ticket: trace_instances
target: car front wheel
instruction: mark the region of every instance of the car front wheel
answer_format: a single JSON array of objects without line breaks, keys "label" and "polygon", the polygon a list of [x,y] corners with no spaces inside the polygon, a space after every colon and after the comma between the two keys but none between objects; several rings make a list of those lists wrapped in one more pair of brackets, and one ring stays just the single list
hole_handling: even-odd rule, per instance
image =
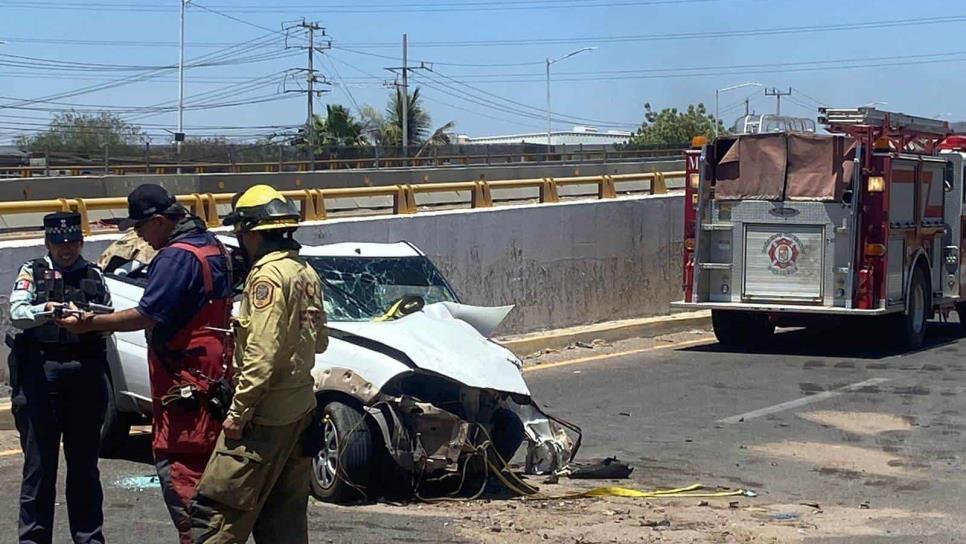
[{"label": "car front wheel", "polygon": [[357,408],[334,400],[324,407],[322,415],[322,442],[320,451],[313,460],[311,486],[313,495],[320,500],[328,502],[341,503],[362,499],[369,495],[367,488],[370,483],[368,476],[374,470],[376,458],[374,451],[372,437],[363,412]]}]

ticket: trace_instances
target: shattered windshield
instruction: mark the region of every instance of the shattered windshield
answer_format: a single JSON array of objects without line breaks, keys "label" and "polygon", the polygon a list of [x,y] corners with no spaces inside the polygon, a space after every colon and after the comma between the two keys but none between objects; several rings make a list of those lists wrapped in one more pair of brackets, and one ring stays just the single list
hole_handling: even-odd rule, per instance
[{"label": "shattered windshield", "polygon": [[456,297],[432,262],[424,256],[380,258],[356,257],[330,257],[309,256],[304,257],[319,274],[325,286],[324,305],[328,320],[335,322],[344,321],[367,321],[380,317],[397,301],[406,295],[416,295],[422,298],[426,305],[446,301],[457,302]]}]

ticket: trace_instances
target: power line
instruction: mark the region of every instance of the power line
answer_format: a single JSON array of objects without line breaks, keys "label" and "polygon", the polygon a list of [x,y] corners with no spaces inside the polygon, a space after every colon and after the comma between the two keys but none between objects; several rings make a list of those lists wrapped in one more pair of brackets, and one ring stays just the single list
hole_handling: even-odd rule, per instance
[{"label": "power line", "polygon": [[[958,55],[966,55],[966,51],[936,54],[813,61],[787,63],[772,63],[753,65],[737,65],[731,66],[603,71],[562,72],[554,81],[577,82],[595,82],[625,80],[667,79],[698,77],[790,73],[820,71],[845,70],[864,68],[966,62],[966,57],[954,58],[940,58]],[[521,73],[519,74],[471,74],[463,77],[463,81],[470,80],[478,84],[496,84],[541,82],[536,73]],[[759,67],[761,69],[745,69]]]},{"label": "power line", "polygon": [[[543,45],[561,45],[587,43],[601,44],[610,43],[683,40],[746,37],[805,33],[809,34],[883,28],[952,24],[966,21],[966,15],[950,15],[939,17],[892,19],[852,23],[827,23],[804,26],[682,33],[593,36],[581,36],[491,40],[469,40],[412,42],[410,46],[422,48],[485,47]],[[0,40],[12,43],[23,43],[110,47],[178,47],[178,43],[170,41],[118,40],[101,40],[0,36]],[[397,44],[390,42],[343,42],[338,46],[350,49],[397,48]],[[188,42],[188,46],[196,48],[218,48],[229,47],[234,44],[220,42]],[[492,64],[474,64],[466,66],[497,66]],[[257,27],[267,31],[267,27]],[[251,22],[245,21],[246,26]]]},{"label": "power line", "polygon": [[[533,10],[539,11],[567,9],[582,9],[612,7],[678,6],[716,2],[723,0],[533,0],[523,2],[497,1],[491,2],[447,2],[400,4],[362,4],[279,6],[268,7],[250,6],[211,5],[222,10],[217,14],[227,16],[227,12],[249,14],[271,14],[290,13],[295,10],[318,9],[328,13],[354,14],[407,13],[516,11]],[[0,5],[0,8],[32,9],[74,11],[97,11],[110,10],[118,12],[153,13],[167,13],[175,11],[166,6],[146,6],[142,4],[121,3],[31,2],[9,0]]]},{"label": "power line", "polygon": [[279,30],[274,30],[252,22],[244,20],[214,9],[205,6],[195,1],[193,1],[190,5],[201,9],[208,12],[234,21],[258,29],[270,32],[279,33]]},{"label": "power line", "polygon": [[542,126],[520,122],[520,121],[497,116],[445,102],[431,96],[423,95],[428,101],[437,103],[441,105],[482,117],[533,129],[543,130]]},{"label": "power line", "polygon": [[347,96],[355,109],[357,113],[361,113],[361,109],[359,105],[345,81],[332,61],[330,57],[324,55],[323,57],[332,69],[339,87]]},{"label": "power line", "polygon": [[[535,112],[501,104],[492,100],[469,93],[454,87],[444,82],[432,79],[424,75],[419,75],[418,78],[424,86],[434,89],[439,92],[466,102],[485,107],[499,112],[512,114],[535,120],[545,120],[545,116]],[[570,120],[554,117],[554,121],[565,123],[574,122]]]},{"label": "power line", "polygon": [[[546,109],[533,106],[510,99],[478,88],[450,77],[437,71],[433,71],[434,74],[467,88],[505,102],[544,114],[548,113]],[[586,118],[558,113],[557,116],[562,119],[572,119],[568,122],[586,122],[598,124],[604,126],[638,126],[633,123],[624,123]]]},{"label": "power line", "polygon": [[[669,41],[722,38],[750,37],[807,33],[807,34],[929,25],[939,25],[959,23],[966,21],[966,15],[952,15],[940,17],[893,19],[851,23],[827,23],[803,26],[763,28],[677,33],[594,36],[583,36],[515,39],[430,41],[412,43],[412,47],[427,48],[478,47],[549,45],[559,45],[591,43],[595,45],[634,42]],[[393,45],[388,42],[345,42],[338,45],[348,49],[389,48]]]},{"label": "power line", "polygon": [[[20,107],[31,104],[42,103],[48,101],[74,97],[129,85],[145,81],[174,70],[166,68],[115,80],[106,83],[84,87],[38,98],[23,101],[13,104],[0,104],[0,110],[7,108]],[[207,60],[212,61],[228,59],[258,48],[274,45],[281,41],[275,36],[262,36],[233,46],[204,55],[194,60],[198,61]],[[267,37],[272,39],[266,42]]]},{"label": "power line", "polygon": [[798,88],[793,88],[795,92],[814,103],[817,106],[827,106],[828,103],[816,99],[810,96],[802,91]]}]

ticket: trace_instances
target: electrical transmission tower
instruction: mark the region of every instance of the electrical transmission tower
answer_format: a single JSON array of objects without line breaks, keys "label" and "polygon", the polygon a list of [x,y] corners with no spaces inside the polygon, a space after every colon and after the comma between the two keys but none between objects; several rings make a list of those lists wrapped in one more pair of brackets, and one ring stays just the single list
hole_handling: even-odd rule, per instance
[{"label": "electrical transmission tower", "polygon": [[401,67],[387,67],[386,70],[401,76],[401,83],[397,80],[391,83],[392,86],[402,90],[401,97],[402,143],[402,148],[403,156],[408,158],[409,130],[409,106],[408,83],[408,76],[410,71],[419,70],[429,70],[425,63],[412,67],[408,66],[408,35],[403,33],[402,44],[402,58],[403,62]]},{"label": "electrical transmission tower", "polygon": [[329,90],[316,90],[315,84],[331,85],[319,71],[314,69],[314,52],[322,53],[331,48],[331,42],[327,42],[322,45],[316,45],[317,32],[322,37],[326,36],[325,29],[316,22],[309,23],[304,20],[291,28],[301,28],[307,31],[307,45],[293,47],[307,50],[307,68],[297,70],[305,73],[306,89],[286,90],[286,92],[292,92],[307,93],[307,112],[306,133],[309,152],[310,169],[314,171],[316,167],[315,158],[315,151],[317,143],[314,117],[314,100]]}]

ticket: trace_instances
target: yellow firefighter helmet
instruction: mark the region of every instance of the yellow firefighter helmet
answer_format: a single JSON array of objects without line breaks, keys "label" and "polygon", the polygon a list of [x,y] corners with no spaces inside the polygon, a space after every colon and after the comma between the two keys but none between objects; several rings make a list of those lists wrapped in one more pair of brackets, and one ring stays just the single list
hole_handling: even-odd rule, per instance
[{"label": "yellow firefighter helmet", "polygon": [[236,232],[261,231],[281,229],[296,229],[299,225],[300,213],[296,206],[276,189],[267,185],[257,185],[248,189],[233,202],[233,210],[223,221],[224,226],[233,226]]}]

